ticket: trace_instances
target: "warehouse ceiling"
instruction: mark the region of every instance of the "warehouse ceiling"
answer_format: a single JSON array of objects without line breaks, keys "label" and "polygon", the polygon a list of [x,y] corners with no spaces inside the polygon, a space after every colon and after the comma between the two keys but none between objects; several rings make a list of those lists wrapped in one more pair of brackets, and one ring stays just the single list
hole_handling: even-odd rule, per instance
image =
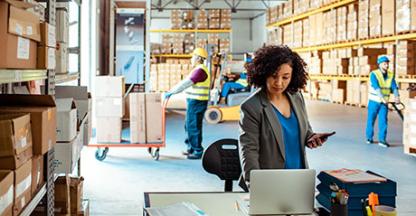
[{"label": "warehouse ceiling", "polygon": [[232,14],[232,18],[247,18],[245,19],[254,18],[263,14],[267,8],[280,4],[288,0],[152,0],[152,17],[155,18],[161,18],[161,19],[170,17],[171,11],[177,9],[192,9],[196,10],[201,9],[231,9],[234,13]]}]

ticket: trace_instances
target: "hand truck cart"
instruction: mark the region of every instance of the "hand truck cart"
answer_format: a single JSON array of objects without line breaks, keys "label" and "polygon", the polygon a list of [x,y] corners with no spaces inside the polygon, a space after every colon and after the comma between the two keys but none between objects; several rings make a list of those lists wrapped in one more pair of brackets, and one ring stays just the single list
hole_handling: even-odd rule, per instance
[{"label": "hand truck cart", "polygon": [[102,161],[106,158],[109,151],[109,148],[147,148],[148,152],[156,161],[159,160],[160,156],[160,148],[164,148],[166,145],[166,109],[168,101],[168,99],[164,99],[162,103],[162,142],[154,143],[131,143],[127,142],[115,143],[91,143],[87,146],[92,147],[97,147],[97,149],[95,153],[95,158],[100,161]]}]

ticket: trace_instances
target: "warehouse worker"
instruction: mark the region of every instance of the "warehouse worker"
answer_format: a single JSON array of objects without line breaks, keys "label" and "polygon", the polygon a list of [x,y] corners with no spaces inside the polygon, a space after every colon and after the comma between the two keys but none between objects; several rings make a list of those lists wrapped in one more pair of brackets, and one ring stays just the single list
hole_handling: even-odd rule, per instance
[{"label": "warehouse worker", "polygon": [[378,69],[371,72],[370,77],[369,95],[367,126],[366,131],[367,143],[370,144],[374,143],[373,138],[374,133],[373,130],[374,124],[378,114],[379,118],[379,145],[385,147],[390,147],[386,140],[387,131],[388,111],[388,105],[390,94],[393,92],[395,96],[395,103],[400,103],[400,100],[398,90],[398,86],[395,79],[395,74],[389,70],[389,59],[385,56],[379,57],[377,62],[379,67]]},{"label": "warehouse worker", "polygon": [[188,159],[200,159],[203,153],[202,140],[202,125],[204,114],[207,108],[210,90],[210,74],[207,68],[203,63],[207,59],[208,55],[207,51],[202,48],[196,48],[193,52],[191,63],[194,68],[188,77],[186,78],[165,94],[165,98],[169,98],[171,95],[179,93],[186,90],[187,98],[187,107],[185,123],[185,129],[187,136],[185,142],[187,146],[187,150],[184,153]]}]

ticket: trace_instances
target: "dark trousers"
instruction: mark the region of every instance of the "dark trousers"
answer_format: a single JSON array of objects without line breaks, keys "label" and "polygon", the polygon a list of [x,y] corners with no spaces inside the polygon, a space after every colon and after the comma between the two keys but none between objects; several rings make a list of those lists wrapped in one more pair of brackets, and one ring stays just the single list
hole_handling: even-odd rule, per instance
[{"label": "dark trousers", "polygon": [[187,134],[187,139],[186,137],[185,143],[187,144],[187,148],[188,152],[198,154],[203,154],[202,139],[202,125],[205,112],[207,109],[208,101],[203,101],[192,99],[187,99],[187,107],[185,123],[185,130]]}]

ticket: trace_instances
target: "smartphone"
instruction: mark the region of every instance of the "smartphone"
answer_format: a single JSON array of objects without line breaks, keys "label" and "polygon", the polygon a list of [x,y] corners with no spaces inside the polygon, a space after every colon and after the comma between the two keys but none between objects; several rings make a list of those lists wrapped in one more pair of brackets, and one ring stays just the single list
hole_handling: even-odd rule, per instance
[{"label": "smartphone", "polygon": [[321,140],[325,140],[329,137],[337,133],[334,131],[330,133],[325,133],[321,136],[320,137]]}]

